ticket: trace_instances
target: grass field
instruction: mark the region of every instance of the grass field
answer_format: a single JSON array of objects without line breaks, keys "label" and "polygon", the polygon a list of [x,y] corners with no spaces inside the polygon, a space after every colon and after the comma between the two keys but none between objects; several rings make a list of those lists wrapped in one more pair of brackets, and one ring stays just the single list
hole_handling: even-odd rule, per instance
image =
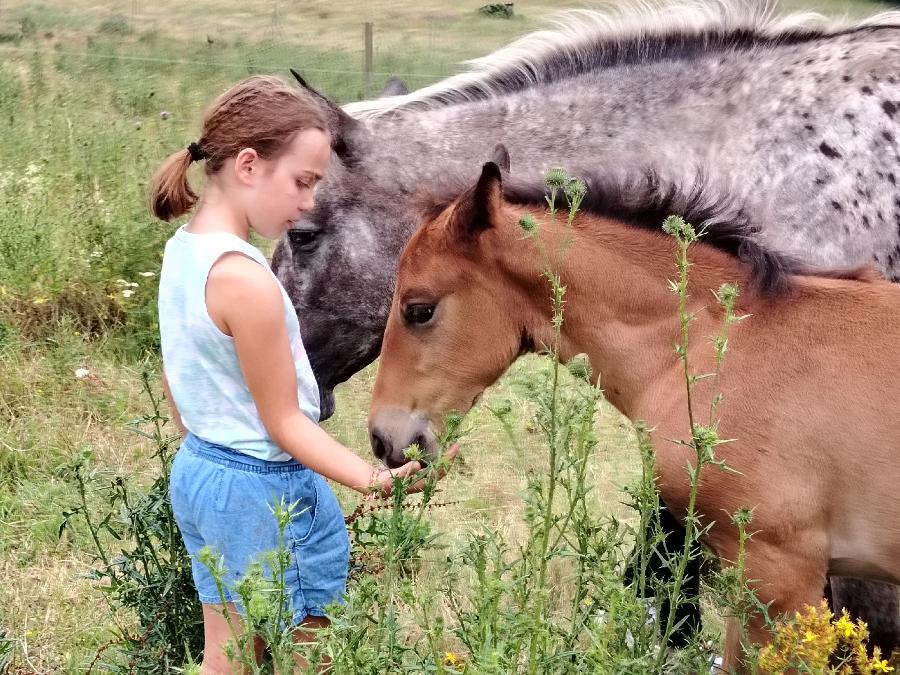
[{"label": "grass field", "polygon": [[[155,287],[164,242],[174,228],[152,221],[144,206],[146,183],[159,159],[194,138],[202,107],[225,85],[250,72],[286,73],[289,66],[299,68],[316,85],[341,102],[363,97],[362,22],[373,21],[376,33],[375,84],[390,74],[402,74],[412,86],[420,86],[456,71],[459,60],[481,55],[538,26],[557,10],[586,4],[518,0],[515,19],[508,21],[479,17],[475,3],[315,0],[298,6],[275,2],[251,6],[234,0],[99,3],[86,0],[28,2],[0,1],[0,409],[0,642],[14,649],[14,664],[24,672],[83,672],[108,635],[112,619],[94,583],[83,576],[91,562],[88,532],[78,525],[57,536],[62,514],[78,497],[62,469],[85,447],[93,451],[92,468],[100,475],[123,475],[136,485],[147,485],[156,473],[146,440],[128,430],[127,423],[149,410],[139,382],[142,369],[157,373]],[[514,541],[521,532],[522,489],[527,466],[545,461],[540,453],[518,455],[484,406],[473,414],[462,465],[444,483],[445,497],[457,504],[436,510],[432,516],[448,547],[481,523],[508,533]],[[638,470],[632,429],[612,409],[604,408],[597,420],[602,450],[589,463],[595,508],[629,518],[620,488],[634,479]],[[374,369],[370,367],[338,390],[338,412],[326,428],[368,458],[365,422]],[[520,362],[486,400],[518,399],[514,383],[538,367],[536,358]],[[863,1],[829,3],[817,9],[862,15],[881,6]],[[536,444],[525,405],[519,404],[519,431],[525,447]],[[357,503],[354,496],[343,490],[339,495],[347,512]]]}]

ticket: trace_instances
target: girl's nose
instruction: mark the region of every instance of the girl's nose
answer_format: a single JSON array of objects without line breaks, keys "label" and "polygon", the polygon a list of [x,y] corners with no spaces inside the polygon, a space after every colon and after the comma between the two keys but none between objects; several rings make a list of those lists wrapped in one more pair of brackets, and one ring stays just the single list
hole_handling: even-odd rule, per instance
[{"label": "girl's nose", "polygon": [[299,210],[304,213],[309,211],[313,208],[315,199],[312,191],[308,191],[301,200],[299,207]]}]

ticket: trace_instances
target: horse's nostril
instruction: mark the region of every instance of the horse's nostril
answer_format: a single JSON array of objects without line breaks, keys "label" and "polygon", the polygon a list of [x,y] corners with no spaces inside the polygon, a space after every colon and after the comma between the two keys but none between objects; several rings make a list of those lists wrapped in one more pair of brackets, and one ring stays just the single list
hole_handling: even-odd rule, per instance
[{"label": "horse's nostril", "polygon": [[378,460],[384,460],[387,454],[387,445],[380,435],[376,432],[372,432],[370,436],[370,441],[373,453]]}]

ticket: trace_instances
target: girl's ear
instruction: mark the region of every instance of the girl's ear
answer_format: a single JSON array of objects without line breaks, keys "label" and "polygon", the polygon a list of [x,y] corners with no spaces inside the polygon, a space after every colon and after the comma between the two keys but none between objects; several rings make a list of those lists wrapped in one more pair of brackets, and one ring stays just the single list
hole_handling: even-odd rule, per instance
[{"label": "girl's ear", "polygon": [[253,180],[253,174],[258,172],[260,168],[259,157],[255,149],[251,148],[243,148],[235,157],[233,164],[236,179],[241,183],[249,185]]}]

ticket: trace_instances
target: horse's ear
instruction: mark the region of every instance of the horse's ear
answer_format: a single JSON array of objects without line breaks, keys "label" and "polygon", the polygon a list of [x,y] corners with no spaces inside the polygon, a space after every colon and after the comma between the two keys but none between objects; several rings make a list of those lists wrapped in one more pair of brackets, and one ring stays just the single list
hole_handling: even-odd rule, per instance
[{"label": "horse's ear", "polygon": [[319,94],[307,83],[305,79],[296,69],[290,68],[290,72],[300,85],[301,87],[310,91],[317,95]]},{"label": "horse's ear", "polygon": [[383,97],[389,96],[404,95],[409,93],[409,88],[403,80],[394,76],[390,76],[387,81],[381,95]]},{"label": "horse's ear", "polygon": [[326,113],[332,138],[332,148],[336,155],[347,164],[356,160],[355,150],[365,132],[364,126],[325,96],[308,84],[304,77],[294,69],[290,68],[291,73],[300,85],[317,99]]},{"label": "horse's ear", "polygon": [[449,227],[456,237],[464,241],[474,241],[481,233],[497,224],[497,220],[501,209],[502,189],[501,169],[495,162],[488,162],[483,165],[481,174],[475,186],[464,193],[458,201],[450,216]]},{"label": "horse's ear", "polygon": [[505,145],[499,142],[495,147],[493,152],[492,161],[498,165],[503,171],[509,173],[510,171],[510,155]]}]

